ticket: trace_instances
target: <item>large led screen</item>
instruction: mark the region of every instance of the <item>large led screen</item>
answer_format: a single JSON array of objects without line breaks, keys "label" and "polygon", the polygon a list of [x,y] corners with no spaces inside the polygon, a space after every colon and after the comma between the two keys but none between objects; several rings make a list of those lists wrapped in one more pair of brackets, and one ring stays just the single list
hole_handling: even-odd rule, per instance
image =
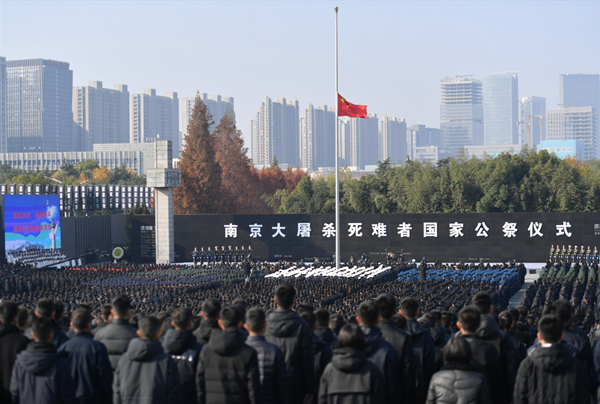
[{"label": "large led screen", "polygon": [[20,251],[38,249],[61,249],[61,234],[59,200],[59,195],[4,195],[5,252]]}]

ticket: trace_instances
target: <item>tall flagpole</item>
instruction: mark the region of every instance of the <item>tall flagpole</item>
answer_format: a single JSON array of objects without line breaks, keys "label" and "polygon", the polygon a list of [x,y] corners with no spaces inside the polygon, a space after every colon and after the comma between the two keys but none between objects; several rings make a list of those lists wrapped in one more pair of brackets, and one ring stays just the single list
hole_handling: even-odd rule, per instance
[{"label": "tall flagpole", "polygon": [[335,123],[335,238],[336,236],[335,243],[336,270],[340,270],[340,223],[339,200],[339,164],[338,160],[339,156],[339,123],[338,119],[339,115],[338,107],[339,103],[338,80],[338,7],[335,7],[335,98],[336,102]]}]

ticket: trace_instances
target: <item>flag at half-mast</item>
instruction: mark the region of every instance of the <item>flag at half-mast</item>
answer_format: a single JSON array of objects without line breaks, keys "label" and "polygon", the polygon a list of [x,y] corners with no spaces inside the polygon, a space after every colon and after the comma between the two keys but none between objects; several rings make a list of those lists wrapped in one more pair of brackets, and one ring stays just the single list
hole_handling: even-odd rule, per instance
[{"label": "flag at half-mast", "polygon": [[345,116],[352,117],[367,118],[367,105],[356,105],[349,102],[343,97],[338,93],[338,116]]}]

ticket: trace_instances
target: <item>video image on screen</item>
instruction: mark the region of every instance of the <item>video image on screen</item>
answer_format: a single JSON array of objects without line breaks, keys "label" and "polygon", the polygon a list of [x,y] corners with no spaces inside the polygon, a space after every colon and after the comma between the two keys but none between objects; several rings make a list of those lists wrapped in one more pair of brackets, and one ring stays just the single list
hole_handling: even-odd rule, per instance
[{"label": "video image on screen", "polygon": [[61,249],[61,234],[59,200],[59,195],[4,195],[5,248],[6,254],[17,251],[41,250],[46,249]]}]

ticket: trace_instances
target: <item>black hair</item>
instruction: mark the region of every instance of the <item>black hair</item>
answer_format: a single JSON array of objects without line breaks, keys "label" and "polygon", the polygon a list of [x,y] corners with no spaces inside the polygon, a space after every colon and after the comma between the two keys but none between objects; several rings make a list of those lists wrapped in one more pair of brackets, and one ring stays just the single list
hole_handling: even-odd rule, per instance
[{"label": "black hair", "polygon": [[296,291],[294,287],[286,284],[282,284],[276,287],[275,294],[275,298],[278,305],[283,309],[291,309],[296,295]]},{"label": "black hair", "polygon": [[442,319],[442,325],[447,329],[451,328],[454,319],[454,315],[453,313],[448,311],[445,311],[441,313]]},{"label": "black hair", "polygon": [[438,322],[438,318],[437,317],[433,312],[428,312],[430,313],[426,313],[423,317],[429,322],[430,327],[436,327]]},{"label": "black hair", "polygon": [[107,304],[101,306],[101,315],[105,318],[103,319],[108,319],[110,315],[111,305]]},{"label": "black hair", "polygon": [[360,304],[358,308],[357,314],[361,321],[362,325],[369,326],[374,326],[377,324],[379,317],[379,311],[377,306],[374,301],[365,301]]},{"label": "black hair", "polygon": [[296,304],[295,310],[297,314],[300,314],[305,311],[313,311],[313,306],[305,303],[301,303],[297,305]]},{"label": "black hair", "polygon": [[111,302],[112,309],[117,316],[122,319],[126,317],[128,312],[131,308],[131,302],[128,296],[124,295],[121,295],[114,298]]},{"label": "black hair", "polygon": [[213,320],[217,319],[221,311],[221,304],[219,300],[213,299],[208,299],[203,302],[202,307],[202,311],[206,319],[210,319]]},{"label": "black hair", "polygon": [[88,310],[84,309],[78,309],[74,311],[71,320],[73,327],[76,331],[82,331],[90,324],[92,320],[92,316]]},{"label": "black hair", "polygon": [[330,328],[335,335],[339,335],[338,334],[341,328],[345,325],[345,321],[342,315],[338,313],[335,313],[330,316],[329,325]]},{"label": "black hair", "polygon": [[257,333],[262,332],[266,321],[266,316],[263,310],[259,308],[252,308],[246,312],[245,321],[248,326],[252,332]]},{"label": "black hair", "polygon": [[30,313],[29,312],[24,306],[20,306],[18,307],[17,316],[17,327],[21,329],[25,328],[26,325],[28,321]]},{"label": "black hair", "polygon": [[491,296],[485,291],[480,291],[473,296],[471,300],[472,305],[476,307],[482,314],[489,314],[492,304]]},{"label": "black hair", "polygon": [[157,318],[153,316],[144,316],[139,319],[138,324],[140,333],[142,338],[150,340],[155,338],[155,337],[159,332],[161,328],[161,324]]},{"label": "black hair", "polygon": [[394,324],[394,325],[401,329],[406,331],[407,329],[407,322],[406,318],[402,315],[398,313],[392,317]]},{"label": "black hair", "polygon": [[457,336],[450,338],[443,350],[444,358],[444,362],[457,362],[470,363],[472,359],[472,352],[469,343],[463,338]]},{"label": "black hair", "polygon": [[183,330],[187,329],[190,323],[193,319],[193,314],[191,309],[187,307],[182,307],[176,309],[173,313],[172,320],[174,323],[176,328]]},{"label": "black hair", "polygon": [[414,298],[408,297],[402,300],[400,304],[402,312],[403,315],[409,318],[414,319],[417,315],[419,305],[418,303]]},{"label": "black hair", "polygon": [[314,311],[314,312],[316,319],[317,326],[323,327],[327,327],[329,325],[330,319],[330,315],[329,311],[323,308],[318,308],[318,309]]},{"label": "black hair", "polygon": [[50,318],[46,317],[40,317],[33,320],[32,329],[35,338],[37,342],[45,341],[46,342],[50,342],[53,334],[53,330],[54,324]]},{"label": "black hair", "polygon": [[396,299],[391,295],[387,293],[383,293],[378,296],[375,301],[378,307],[380,316],[385,319],[391,319],[394,314],[396,314]]},{"label": "black hair", "polygon": [[553,315],[557,315],[558,313],[558,309],[556,305],[552,304],[549,304],[545,306],[542,311],[542,316],[551,314]]},{"label": "black hair", "polygon": [[526,319],[529,313],[528,314],[528,309],[524,306],[520,306],[518,307],[517,308],[517,312],[518,310],[521,319],[524,320]]},{"label": "black hair", "polygon": [[458,316],[459,318],[458,320],[464,330],[469,333],[475,333],[478,328],[479,328],[481,319],[480,318],[481,314],[479,310],[474,306],[468,306],[462,309],[461,309]]},{"label": "black hair", "polygon": [[220,318],[222,323],[225,328],[230,327],[238,327],[239,322],[243,320],[243,316],[240,310],[237,306],[226,306],[221,310],[221,314]]},{"label": "black hair", "polygon": [[509,310],[505,310],[499,314],[499,325],[501,330],[505,331],[509,330],[512,327],[513,323],[513,317],[510,311]]},{"label": "black hair", "polygon": [[6,325],[11,324],[16,317],[18,312],[18,307],[17,303],[10,301],[5,301],[0,304],[0,322]]},{"label": "black hair", "polygon": [[42,299],[37,302],[36,309],[37,315],[40,317],[47,318],[51,318],[55,311],[54,301],[53,303],[50,299]]},{"label": "black hair", "polygon": [[64,314],[64,307],[61,302],[54,301],[55,316],[55,320],[60,321],[62,318]]},{"label": "black hair", "polygon": [[573,315],[573,310],[571,304],[565,299],[559,299],[554,302],[555,307],[556,306],[557,310],[556,314],[564,324],[569,323]]},{"label": "black hair", "polygon": [[547,343],[553,344],[559,342],[562,336],[563,332],[563,323],[559,317],[555,315],[544,315],[538,323],[538,328],[541,338]]},{"label": "black hair", "polygon": [[359,326],[355,324],[345,324],[340,330],[338,336],[338,345],[340,348],[349,347],[364,350],[366,346],[365,336],[363,332]]},{"label": "black hair", "polygon": [[305,310],[300,313],[300,317],[308,324],[311,329],[315,326],[316,326],[316,317],[313,311],[309,310]]}]

